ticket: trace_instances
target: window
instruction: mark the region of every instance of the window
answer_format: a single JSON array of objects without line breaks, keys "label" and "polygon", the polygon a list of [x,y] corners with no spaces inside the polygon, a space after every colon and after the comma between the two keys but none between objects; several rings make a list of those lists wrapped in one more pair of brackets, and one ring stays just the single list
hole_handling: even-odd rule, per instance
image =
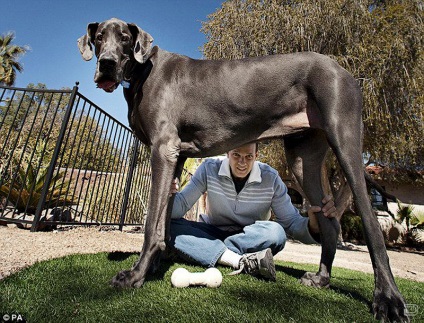
[{"label": "window", "polygon": [[375,188],[371,188],[370,192],[371,198],[371,203],[373,208],[378,210],[387,211],[388,209],[387,202],[386,198],[381,195]]}]

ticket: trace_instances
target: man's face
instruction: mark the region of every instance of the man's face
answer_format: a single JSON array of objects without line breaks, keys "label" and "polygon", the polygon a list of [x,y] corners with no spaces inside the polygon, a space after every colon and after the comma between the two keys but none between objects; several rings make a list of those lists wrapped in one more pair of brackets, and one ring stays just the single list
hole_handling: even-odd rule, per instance
[{"label": "man's face", "polygon": [[251,143],[229,151],[227,155],[228,155],[230,168],[233,176],[237,179],[243,179],[247,177],[252,169],[254,163],[257,157],[256,143]]}]

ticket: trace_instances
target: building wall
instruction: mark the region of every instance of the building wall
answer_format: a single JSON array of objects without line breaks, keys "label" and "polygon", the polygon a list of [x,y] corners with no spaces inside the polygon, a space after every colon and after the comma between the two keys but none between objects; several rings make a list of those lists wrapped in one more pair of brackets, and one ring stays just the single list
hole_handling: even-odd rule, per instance
[{"label": "building wall", "polygon": [[395,196],[403,203],[411,204],[424,205],[424,186],[415,186],[411,184],[394,184],[384,181],[377,181],[380,185],[386,189],[386,191]]}]

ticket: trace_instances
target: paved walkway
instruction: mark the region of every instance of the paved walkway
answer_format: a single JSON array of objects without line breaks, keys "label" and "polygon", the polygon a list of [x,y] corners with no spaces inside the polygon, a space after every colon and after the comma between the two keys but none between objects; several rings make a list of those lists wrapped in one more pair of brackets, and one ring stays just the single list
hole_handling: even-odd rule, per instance
[{"label": "paved walkway", "polygon": [[[395,277],[401,277],[411,279],[422,282],[424,282],[424,252],[404,252],[388,250],[389,257],[392,270]],[[337,250],[333,266],[346,268],[365,272],[369,273],[373,273],[370,257],[366,246],[360,246],[352,245],[352,250]],[[317,265],[317,271],[321,254],[321,246],[315,245],[306,245],[292,241],[288,241],[283,251],[276,255],[274,259],[300,263],[308,263]]]}]

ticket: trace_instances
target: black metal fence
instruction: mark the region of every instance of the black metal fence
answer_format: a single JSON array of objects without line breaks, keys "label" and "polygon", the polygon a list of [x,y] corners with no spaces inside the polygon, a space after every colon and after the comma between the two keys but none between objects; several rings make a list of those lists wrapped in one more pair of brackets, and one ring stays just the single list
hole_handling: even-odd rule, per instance
[{"label": "black metal fence", "polygon": [[71,90],[24,89],[5,87],[0,87],[0,222],[15,223],[28,227],[33,231],[60,224],[85,225],[95,224],[110,225],[118,225],[121,229],[125,225],[143,225],[150,191],[150,159],[148,149],[142,145],[129,129],[79,93],[77,85]]}]

